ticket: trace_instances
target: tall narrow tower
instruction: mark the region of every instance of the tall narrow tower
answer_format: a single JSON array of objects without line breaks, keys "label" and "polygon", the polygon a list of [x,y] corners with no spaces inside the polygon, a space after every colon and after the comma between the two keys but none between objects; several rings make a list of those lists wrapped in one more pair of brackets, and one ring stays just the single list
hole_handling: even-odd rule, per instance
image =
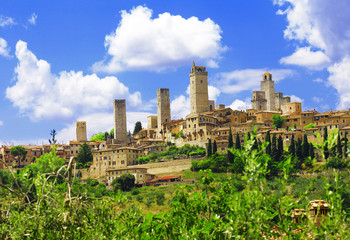
[{"label": "tall narrow tower", "polygon": [[126,143],[127,141],[127,135],[126,112],[126,108],[125,99],[115,99],[114,102],[114,138],[116,141],[116,143]]},{"label": "tall narrow tower", "polygon": [[205,67],[199,66],[195,66],[194,60],[193,62],[190,75],[190,91],[191,109],[191,113],[200,113],[204,112],[209,111],[208,90],[208,72],[207,72]]},{"label": "tall narrow tower", "polygon": [[77,121],[76,124],[76,138],[78,142],[82,142],[87,141],[86,124],[86,122],[84,121]]},{"label": "tall narrow tower", "polygon": [[266,105],[267,111],[276,111],[275,100],[275,89],[274,82],[272,79],[272,74],[271,74],[268,72],[267,72],[262,76],[263,78],[261,82],[261,91],[264,91],[265,93],[265,97],[267,101]]},{"label": "tall narrow tower", "polygon": [[162,137],[161,133],[160,133],[162,129],[162,125],[164,122],[168,122],[171,120],[170,105],[170,100],[169,89],[165,88],[161,88],[157,90],[157,124],[158,128],[157,133],[158,133],[157,138],[161,138]]}]

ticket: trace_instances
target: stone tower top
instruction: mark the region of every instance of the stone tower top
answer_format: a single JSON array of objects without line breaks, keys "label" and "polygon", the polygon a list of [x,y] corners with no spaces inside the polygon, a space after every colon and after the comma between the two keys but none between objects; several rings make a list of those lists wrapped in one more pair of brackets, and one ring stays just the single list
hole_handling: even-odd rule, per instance
[{"label": "stone tower top", "polygon": [[268,72],[267,72],[263,74],[263,81],[268,81],[266,80],[272,81],[272,74]]},{"label": "stone tower top", "polygon": [[206,71],[206,67],[200,66],[195,66],[195,62],[193,60],[193,62],[190,75],[191,77],[191,74],[201,74],[208,75],[208,72]]}]

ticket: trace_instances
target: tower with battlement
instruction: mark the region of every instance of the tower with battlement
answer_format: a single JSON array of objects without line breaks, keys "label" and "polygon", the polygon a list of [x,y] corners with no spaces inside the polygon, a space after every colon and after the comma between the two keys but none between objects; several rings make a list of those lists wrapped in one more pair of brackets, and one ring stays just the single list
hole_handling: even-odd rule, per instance
[{"label": "tower with battlement", "polygon": [[83,142],[87,141],[86,123],[85,121],[77,121],[76,124],[76,140],[79,142]]},{"label": "tower with battlement", "polygon": [[266,104],[266,110],[269,111],[276,111],[275,98],[275,87],[274,82],[272,79],[272,74],[271,74],[268,72],[267,72],[262,76],[263,78],[261,82],[261,91],[263,91],[265,92]]},{"label": "tower with battlement", "polygon": [[195,63],[193,62],[191,70],[191,73],[189,74],[190,78],[190,93],[191,109],[191,113],[201,113],[209,111],[208,89],[208,72],[207,72],[205,67],[201,66],[195,66]]},{"label": "tower with battlement", "polygon": [[161,138],[162,136],[161,132],[162,128],[162,124],[163,124],[166,122],[170,122],[171,118],[170,107],[170,98],[169,89],[165,88],[161,88],[157,90],[157,134],[157,138]]},{"label": "tower with battlement", "polygon": [[115,98],[113,108],[114,106],[114,137],[115,141],[114,142],[119,144],[123,144],[127,142],[127,131],[126,112],[126,106],[125,99],[116,99]]}]

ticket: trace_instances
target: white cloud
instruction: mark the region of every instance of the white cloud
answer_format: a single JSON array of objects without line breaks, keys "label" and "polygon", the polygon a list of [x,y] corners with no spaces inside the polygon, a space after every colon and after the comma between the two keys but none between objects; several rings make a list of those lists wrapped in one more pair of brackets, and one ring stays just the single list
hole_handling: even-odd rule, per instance
[{"label": "white cloud", "polygon": [[[82,116],[77,119],[77,121],[86,121],[87,129],[87,136],[89,140],[93,134],[101,132],[110,131],[114,126],[114,117],[112,112],[105,112],[103,113],[96,113]],[[143,128],[147,128],[147,116],[154,115],[153,113],[147,112],[127,112],[127,131],[133,132],[134,127],[136,122],[139,121],[142,123]],[[77,123],[73,122],[58,132],[57,137],[58,141],[60,142],[66,143],[71,140],[76,140],[76,124]]]},{"label": "white cloud", "polygon": [[294,95],[289,95],[291,99],[291,102],[299,102],[303,103],[304,101],[305,100],[301,98]]},{"label": "white cloud", "polygon": [[220,95],[221,91],[217,88],[213,86],[210,86],[209,84],[208,88],[208,92],[209,100],[214,100],[216,101],[218,96]]},{"label": "white cloud", "polygon": [[323,79],[319,78],[315,79],[314,78],[313,82],[320,83],[324,82],[323,81]]},{"label": "white cloud", "polygon": [[189,113],[190,115],[191,110],[190,103],[190,98],[189,96],[187,97],[183,95],[181,95],[177,97],[172,101],[171,102],[171,113],[172,119],[177,119],[184,118],[184,120]]},{"label": "white cloud", "polygon": [[197,17],[193,17],[186,19],[179,15],[172,15],[167,12],[159,14],[157,18],[152,18],[152,10],[144,6],[139,6],[130,10],[130,12],[125,11],[121,11],[121,20],[116,30],[105,38],[105,46],[108,52],[107,59],[96,63],[92,67],[94,71],[100,71],[113,73],[128,70],[142,70],[161,71],[165,69],[178,67],[192,62],[192,60],[200,60],[206,62],[206,66],[217,67],[217,60],[221,58],[221,53],[225,51],[226,47],[221,45],[221,31],[220,27],[208,18],[201,22]]},{"label": "white cloud", "polygon": [[2,121],[0,121],[0,126],[3,126],[4,124],[4,122]]},{"label": "white cloud", "polygon": [[36,13],[32,13],[31,17],[28,19],[28,23],[34,25],[36,25],[37,15]]},{"label": "white cloud", "polygon": [[244,101],[237,99],[235,99],[230,106],[227,106],[234,110],[242,110],[251,109],[251,100],[250,98],[246,98],[248,99],[244,99],[246,100]]},{"label": "white cloud", "polygon": [[0,16],[0,27],[2,27],[14,25],[16,24],[15,20],[13,18],[1,15]]},{"label": "white cloud", "polygon": [[322,100],[323,99],[315,96],[311,98],[313,99],[312,100],[317,103],[320,103]]},{"label": "white cloud", "polygon": [[259,88],[263,73],[269,71],[273,76],[273,81],[277,82],[293,75],[295,73],[291,70],[287,69],[273,69],[269,70],[265,69],[245,69],[243,70],[237,70],[230,72],[226,72],[219,74],[219,79],[216,84],[219,88],[221,92],[226,93],[238,93],[242,91],[249,90],[256,90]]},{"label": "white cloud", "polygon": [[341,62],[337,63],[336,63],[332,66],[328,68],[330,75],[328,79],[330,84],[337,90],[340,96],[339,97],[339,101],[337,107],[339,109],[345,109],[350,107],[350,57],[346,56]]},{"label": "white cloud", "polygon": [[10,56],[9,53],[10,49],[9,48],[6,40],[2,38],[0,38],[0,55],[5,57],[9,57]]},{"label": "white cloud", "polygon": [[141,95],[139,92],[131,93],[128,88],[115,77],[111,76],[100,78],[95,74],[89,75],[84,75],[81,71],[77,72],[71,71],[62,71],[58,76],[52,73],[48,62],[44,60],[38,60],[34,54],[27,48],[27,43],[18,40],[16,47],[16,56],[18,59],[18,64],[15,70],[17,83],[15,85],[6,89],[6,97],[11,100],[14,106],[19,107],[20,112],[33,120],[50,119],[56,118],[64,120],[72,120],[83,114],[101,112],[112,109],[113,103],[113,99],[122,98],[126,98],[127,106],[133,109],[144,109],[141,99]]},{"label": "white cloud", "polygon": [[280,63],[284,64],[288,64],[302,66],[309,67],[307,68],[318,70],[316,69],[321,69],[329,65],[330,61],[329,57],[325,55],[322,51],[317,51],[315,52],[310,50],[310,47],[302,47],[304,48],[299,48],[291,55],[280,59]]}]

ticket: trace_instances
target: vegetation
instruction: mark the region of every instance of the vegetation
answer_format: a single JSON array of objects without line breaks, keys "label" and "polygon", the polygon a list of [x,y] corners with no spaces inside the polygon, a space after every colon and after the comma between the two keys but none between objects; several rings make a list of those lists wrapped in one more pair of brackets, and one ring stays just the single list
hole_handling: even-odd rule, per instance
[{"label": "vegetation", "polygon": [[49,143],[52,144],[56,144],[57,143],[57,139],[55,138],[57,134],[56,130],[54,129],[52,130],[51,130],[50,134],[52,138],[50,140],[49,138]]},{"label": "vegetation", "polygon": [[281,115],[274,114],[272,118],[273,124],[273,125],[277,130],[277,128],[281,128],[283,124],[284,120],[285,122],[285,117],[283,116],[279,116]]},{"label": "vegetation", "polygon": [[105,133],[101,133],[103,132],[95,134],[90,138],[90,141],[96,142],[94,141],[104,141],[105,139]]},{"label": "vegetation", "polygon": [[25,160],[27,154],[27,150],[22,146],[15,146],[10,149],[11,156],[12,155],[16,158],[18,159],[18,167],[21,167],[21,161]]},{"label": "vegetation", "polygon": [[135,184],[135,176],[131,174],[124,174],[121,176],[116,178],[112,181],[112,185],[114,190],[114,192],[118,192],[118,190],[127,191],[129,191],[134,188]]},{"label": "vegetation", "polygon": [[135,134],[142,130],[142,123],[139,121],[138,120],[135,124],[135,125],[134,129],[133,134]]},{"label": "vegetation", "polygon": [[311,129],[311,128],[315,128],[315,124],[313,123],[311,123],[307,125],[304,127],[304,130]]},{"label": "vegetation", "polygon": [[88,168],[92,164],[93,160],[92,150],[90,146],[86,143],[85,143],[80,146],[76,159],[77,167],[78,168]]}]

